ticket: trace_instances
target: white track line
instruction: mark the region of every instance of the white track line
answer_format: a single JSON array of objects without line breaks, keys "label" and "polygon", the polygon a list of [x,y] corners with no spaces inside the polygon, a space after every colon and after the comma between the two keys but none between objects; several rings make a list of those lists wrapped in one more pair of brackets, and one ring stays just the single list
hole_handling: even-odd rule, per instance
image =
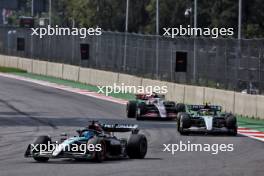
[{"label": "white track line", "polygon": [[53,83],[46,81],[39,80],[28,78],[21,76],[9,74],[4,73],[0,73],[0,76],[25,81],[37,84],[48,87],[50,87],[62,90],[79,94],[95,98],[112,102],[125,105],[127,102],[125,100],[108,96],[87,90],[79,89],[80,88],[75,88],[68,86],[62,85],[55,83]]}]

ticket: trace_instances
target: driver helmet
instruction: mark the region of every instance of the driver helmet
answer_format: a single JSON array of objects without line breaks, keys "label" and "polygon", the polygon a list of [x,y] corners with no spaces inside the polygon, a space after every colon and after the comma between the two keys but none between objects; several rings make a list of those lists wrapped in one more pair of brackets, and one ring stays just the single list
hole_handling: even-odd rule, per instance
[{"label": "driver helmet", "polygon": [[94,123],[90,125],[89,124],[88,129],[94,130],[98,132],[102,132],[103,130],[100,125]]},{"label": "driver helmet", "polygon": [[89,139],[91,138],[96,134],[92,131],[87,130],[89,131],[84,131],[81,136],[86,138]]},{"label": "driver helmet", "polygon": [[209,104],[210,103],[206,102],[204,108],[205,109],[211,109]]}]

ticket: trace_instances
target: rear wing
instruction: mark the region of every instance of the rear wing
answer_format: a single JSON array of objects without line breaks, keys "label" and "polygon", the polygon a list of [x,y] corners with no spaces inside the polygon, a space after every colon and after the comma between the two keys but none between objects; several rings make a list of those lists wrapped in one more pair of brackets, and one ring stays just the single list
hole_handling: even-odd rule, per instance
[{"label": "rear wing", "polygon": [[151,98],[160,98],[165,99],[165,95],[163,94],[157,94],[153,95],[149,94],[136,94],[135,97],[136,95],[136,99],[145,100],[147,100]]},{"label": "rear wing", "polygon": [[148,94],[136,94],[135,97],[136,95],[136,99],[143,100],[148,100],[150,98],[146,95]]},{"label": "rear wing", "polygon": [[212,105],[187,105],[188,109],[192,111],[199,111],[201,109],[210,109],[216,111],[222,111],[222,106]]},{"label": "rear wing", "polygon": [[132,124],[101,124],[102,129],[107,132],[132,132],[134,134],[138,133],[139,129],[138,130],[138,125]]}]

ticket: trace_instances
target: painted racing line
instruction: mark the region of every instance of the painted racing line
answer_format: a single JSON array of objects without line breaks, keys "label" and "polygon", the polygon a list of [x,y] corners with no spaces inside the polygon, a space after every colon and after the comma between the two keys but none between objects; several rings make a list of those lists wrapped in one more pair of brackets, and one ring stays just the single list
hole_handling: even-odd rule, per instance
[{"label": "painted racing line", "polygon": [[[91,97],[99,99],[106,101],[108,101],[124,105],[128,102],[125,100],[109,96],[108,96],[91,91],[72,87],[49,82],[45,81],[28,78],[21,76],[4,73],[0,73],[0,76],[8,78],[11,78],[19,80],[33,83],[38,84],[44,86],[55,88],[57,89],[75,93]],[[239,127],[238,129],[238,133],[245,136],[264,142],[264,132],[259,131],[248,128],[243,127]]]}]

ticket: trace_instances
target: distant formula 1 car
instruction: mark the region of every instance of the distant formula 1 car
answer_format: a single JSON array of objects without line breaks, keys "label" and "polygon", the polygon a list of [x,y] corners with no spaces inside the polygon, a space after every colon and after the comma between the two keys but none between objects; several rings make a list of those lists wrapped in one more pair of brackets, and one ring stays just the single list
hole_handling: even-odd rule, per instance
[{"label": "distant formula 1 car", "polygon": [[205,104],[207,105],[185,105],[185,109],[184,112],[182,112],[178,113],[177,122],[177,129],[179,133],[185,135],[185,134],[189,134],[191,132],[204,132],[208,133],[213,132],[226,132],[230,135],[237,135],[237,122],[236,118],[233,114],[229,113],[221,112],[222,108],[221,106],[217,106],[211,105]]},{"label": "distant formula 1 car", "polygon": [[[101,162],[107,159],[115,159],[128,158],[143,159],[147,152],[147,141],[146,137],[142,134],[138,134],[139,130],[138,131],[137,125],[129,125],[117,124],[113,125],[109,124],[100,124],[97,122],[91,122],[91,124],[86,128],[77,131],[79,136],[71,137],[67,137],[64,135],[59,143],[54,141],[48,136],[39,136],[33,144],[29,144],[25,153],[25,157],[33,157],[37,161],[41,162],[45,162],[53,158],[72,158],[79,161],[86,160],[91,160]],[[132,132],[129,139],[120,138],[120,139],[113,135],[116,132]],[[40,145],[48,145],[53,143],[55,147],[53,149],[49,150]],[[82,144],[88,148],[82,148],[83,150],[76,151],[76,148],[81,149]]]},{"label": "distant formula 1 car", "polygon": [[136,96],[136,100],[132,100],[127,103],[127,109],[126,107],[127,117],[130,118],[136,118],[137,120],[148,119],[176,119],[178,111],[183,111],[181,110],[185,107],[184,106],[183,104],[176,104],[175,102],[171,101],[165,101],[165,97],[166,96],[154,93],[152,95],[142,94],[137,94]]}]

